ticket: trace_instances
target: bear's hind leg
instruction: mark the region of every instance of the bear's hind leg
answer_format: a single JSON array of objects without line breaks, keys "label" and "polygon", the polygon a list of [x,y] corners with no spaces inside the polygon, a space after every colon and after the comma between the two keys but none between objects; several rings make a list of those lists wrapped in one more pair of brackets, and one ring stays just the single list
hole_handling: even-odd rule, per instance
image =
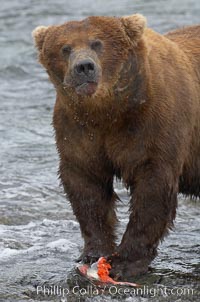
[{"label": "bear's hind leg", "polygon": [[179,183],[179,193],[181,193],[192,198],[200,198],[200,156],[198,160],[199,161],[196,161],[194,165],[189,167],[184,167],[182,175],[180,176]]}]

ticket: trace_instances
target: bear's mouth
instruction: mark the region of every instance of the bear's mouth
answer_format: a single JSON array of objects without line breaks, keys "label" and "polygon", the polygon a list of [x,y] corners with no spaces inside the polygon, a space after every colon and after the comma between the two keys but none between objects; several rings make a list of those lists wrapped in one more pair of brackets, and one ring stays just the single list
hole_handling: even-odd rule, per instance
[{"label": "bear's mouth", "polygon": [[75,89],[75,90],[78,95],[85,96],[91,96],[95,93],[97,89],[98,83],[93,81],[88,81],[86,82],[85,82],[81,84],[76,86]]}]

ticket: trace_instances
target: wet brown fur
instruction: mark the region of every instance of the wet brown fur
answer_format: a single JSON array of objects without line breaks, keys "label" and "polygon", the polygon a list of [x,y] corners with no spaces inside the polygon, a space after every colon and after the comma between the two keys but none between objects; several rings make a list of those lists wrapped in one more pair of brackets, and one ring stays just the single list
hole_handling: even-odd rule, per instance
[{"label": "wet brown fur", "polygon": [[[72,205],[73,210],[80,224],[81,231],[85,240],[85,246],[82,259],[86,261],[104,255],[110,255],[117,250],[117,256],[112,257],[113,269],[112,274],[127,277],[146,271],[149,263],[156,255],[159,242],[173,225],[176,212],[178,192],[196,197],[200,197],[200,25],[175,31],[163,36],[145,27],[143,18],[137,15],[125,18],[92,17],[80,22],[70,22],[60,26],[54,26],[35,32],[36,45],[39,50],[39,58],[49,74],[57,92],[53,121],[56,134],[56,141],[60,159],[60,176],[65,190]],[[60,57],[60,47],[71,42],[77,50],[87,47],[88,40],[96,37],[104,42],[104,51],[97,56],[97,63],[102,69],[102,79],[94,96],[88,98],[77,96],[72,89],[63,86],[63,79],[68,70],[68,62]],[[130,190],[130,219],[125,233],[119,246],[115,245],[115,224],[116,220],[114,207],[117,197],[113,188],[113,176],[119,177]]]}]

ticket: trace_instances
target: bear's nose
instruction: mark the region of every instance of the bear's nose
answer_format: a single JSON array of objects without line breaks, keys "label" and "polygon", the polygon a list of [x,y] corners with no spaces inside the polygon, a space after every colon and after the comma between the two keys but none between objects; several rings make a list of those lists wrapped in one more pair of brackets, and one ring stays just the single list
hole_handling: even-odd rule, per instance
[{"label": "bear's nose", "polygon": [[89,59],[85,59],[81,61],[76,64],[74,68],[75,69],[75,73],[80,76],[90,76],[94,75],[95,71],[95,65],[93,61]]}]

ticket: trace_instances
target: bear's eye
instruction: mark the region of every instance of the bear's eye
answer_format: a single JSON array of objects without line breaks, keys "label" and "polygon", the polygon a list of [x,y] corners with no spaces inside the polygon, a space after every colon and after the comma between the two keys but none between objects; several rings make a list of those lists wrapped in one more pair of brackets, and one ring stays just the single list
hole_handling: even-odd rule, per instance
[{"label": "bear's eye", "polygon": [[69,45],[64,45],[61,50],[63,56],[64,55],[65,56],[70,54],[72,50],[72,47]]},{"label": "bear's eye", "polygon": [[95,41],[91,41],[90,44],[91,49],[95,50],[96,51],[101,51],[103,47],[103,44],[101,40],[93,40]]}]

